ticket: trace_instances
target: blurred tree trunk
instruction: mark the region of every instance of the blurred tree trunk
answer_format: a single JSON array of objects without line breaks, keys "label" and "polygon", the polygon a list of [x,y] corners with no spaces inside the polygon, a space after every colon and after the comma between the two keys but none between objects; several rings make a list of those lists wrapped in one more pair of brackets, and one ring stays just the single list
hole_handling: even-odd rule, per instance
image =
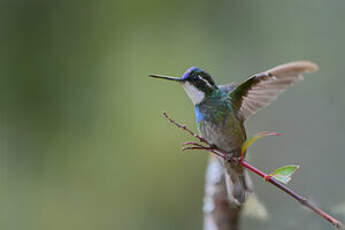
[{"label": "blurred tree trunk", "polygon": [[239,221],[241,213],[241,207],[231,203],[228,198],[226,189],[224,169],[220,161],[213,156],[210,156],[206,173],[205,192],[203,209],[204,217],[204,230],[239,230]]}]

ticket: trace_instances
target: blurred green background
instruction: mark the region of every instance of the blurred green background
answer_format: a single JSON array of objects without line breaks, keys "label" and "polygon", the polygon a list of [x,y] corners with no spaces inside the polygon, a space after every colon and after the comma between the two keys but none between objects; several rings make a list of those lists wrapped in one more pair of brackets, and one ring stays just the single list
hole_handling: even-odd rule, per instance
[{"label": "blurred green background", "polygon": [[[307,0],[274,1],[161,1],[155,0],[139,1],[94,1],[0,0],[0,7],[0,197],[0,228],[5,230],[32,229],[201,229],[204,174],[208,154],[204,152],[181,153],[180,143],[191,138],[168,123],[161,115],[162,111],[168,111],[170,115],[196,129],[192,104],[179,85],[147,78],[150,73],[179,76],[190,66],[201,66],[214,76],[218,83],[243,80],[249,75],[292,60],[308,59],[319,64],[321,70],[289,90],[268,108],[259,112],[247,124],[249,136],[262,130],[282,132],[282,137],[264,139],[250,149],[250,161],[258,167],[267,171],[289,163],[297,163],[302,166],[291,182],[291,186],[340,219],[345,220],[340,208],[332,208],[345,202],[344,164],[345,160],[345,93],[344,89],[345,57],[345,1]],[[253,175],[257,195],[270,212],[270,219],[264,222],[247,217],[242,220],[243,229],[332,229],[331,225],[303,208],[294,200]]]}]

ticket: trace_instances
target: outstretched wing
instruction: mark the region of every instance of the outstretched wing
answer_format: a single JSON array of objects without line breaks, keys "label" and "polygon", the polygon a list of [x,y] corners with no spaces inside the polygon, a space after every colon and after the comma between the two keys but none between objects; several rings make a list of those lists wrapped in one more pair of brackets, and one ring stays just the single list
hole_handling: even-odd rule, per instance
[{"label": "outstretched wing", "polygon": [[303,79],[302,73],[307,73],[316,71],[319,67],[315,64],[307,61],[298,61],[280,65],[261,73],[253,75],[235,89],[229,93],[230,99],[238,111],[238,115],[244,120],[254,114],[260,109],[265,107],[275,100],[279,94],[292,84]]},{"label": "outstretched wing", "polygon": [[231,93],[231,91],[232,91],[240,84],[236,83],[231,83],[224,85],[220,85],[218,86],[220,90],[227,94]]}]

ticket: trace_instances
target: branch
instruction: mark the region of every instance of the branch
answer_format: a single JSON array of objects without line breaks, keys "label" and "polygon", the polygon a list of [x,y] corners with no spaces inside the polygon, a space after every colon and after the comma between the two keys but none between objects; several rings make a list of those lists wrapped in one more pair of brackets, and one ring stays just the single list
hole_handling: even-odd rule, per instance
[{"label": "branch", "polygon": [[240,164],[244,167],[263,178],[264,180],[269,182],[295,199],[303,206],[307,207],[339,229],[345,229],[343,223],[334,218],[321,209],[316,206],[311,202],[302,196],[298,194],[291,189],[285,185],[281,183],[271,176],[263,172],[252,165],[246,161],[242,158],[238,158],[234,157],[229,158],[229,154],[226,152],[214,146],[209,143],[203,138],[196,134],[187,127],[178,123],[169,117],[165,111],[163,114],[165,118],[178,127],[189,133],[191,135],[196,138],[201,142],[205,144],[206,146],[194,142],[190,142],[184,143],[183,150],[205,150],[214,154],[225,161],[231,161]]},{"label": "branch", "polygon": [[[216,157],[211,155],[208,162],[205,181],[205,192],[203,204],[204,221],[203,228],[205,230],[238,230],[242,207],[230,201],[227,194],[225,172],[222,164]],[[178,123],[172,119],[165,113],[163,113],[164,117],[170,121],[171,123],[187,132],[192,136],[198,139],[199,141],[208,146],[193,142],[186,142],[183,144],[182,151],[191,150],[196,150],[201,149],[213,152],[213,154],[223,159],[223,155],[213,150],[206,140],[193,132],[184,125]]]}]

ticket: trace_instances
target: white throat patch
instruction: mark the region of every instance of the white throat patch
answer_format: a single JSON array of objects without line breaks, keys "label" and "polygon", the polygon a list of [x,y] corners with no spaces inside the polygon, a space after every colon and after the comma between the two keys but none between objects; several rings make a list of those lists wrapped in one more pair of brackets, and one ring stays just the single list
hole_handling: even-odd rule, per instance
[{"label": "white throat patch", "polygon": [[204,99],[205,95],[205,93],[201,91],[187,81],[183,85],[184,89],[189,97],[192,101],[194,105],[198,104]]}]

